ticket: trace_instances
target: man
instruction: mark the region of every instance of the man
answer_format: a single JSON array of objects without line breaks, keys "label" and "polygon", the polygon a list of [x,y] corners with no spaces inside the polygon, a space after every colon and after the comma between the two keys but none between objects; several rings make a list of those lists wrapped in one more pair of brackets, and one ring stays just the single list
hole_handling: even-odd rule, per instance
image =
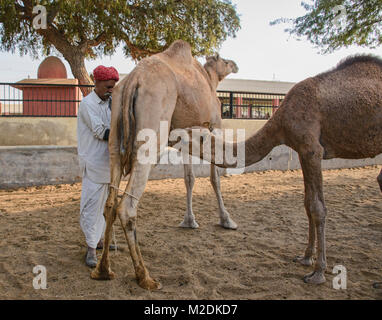
[{"label": "man", "polygon": [[103,214],[105,204],[108,196],[110,179],[108,140],[110,130],[111,112],[111,95],[114,87],[119,78],[118,72],[115,68],[111,67],[98,66],[93,72],[95,83],[95,89],[82,100],[79,107],[77,125],[78,153],[80,169],[82,174],[82,188],[80,206],[80,225],[86,239],[87,247],[88,245],[85,261],[89,267],[95,267],[97,263],[96,248],[102,248],[102,239],[105,227],[105,220]]}]

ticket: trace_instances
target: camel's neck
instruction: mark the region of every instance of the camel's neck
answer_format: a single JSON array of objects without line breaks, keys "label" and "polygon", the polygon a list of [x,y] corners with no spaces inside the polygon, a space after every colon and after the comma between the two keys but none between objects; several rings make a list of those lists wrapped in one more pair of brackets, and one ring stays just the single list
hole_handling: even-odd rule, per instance
[{"label": "camel's neck", "polygon": [[[201,135],[208,134],[211,138],[211,145],[204,153],[204,143],[200,145],[200,135],[194,135],[190,128],[189,133],[191,140],[187,150],[191,155],[196,156],[220,167],[225,168],[240,168],[249,166],[258,162],[271,152],[273,148],[284,143],[284,138],[283,131],[279,124],[281,119],[278,117],[273,117],[255,134],[244,141],[241,141],[232,143],[224,140],[225,135],[223,130],[222,134],[212,134],[208,131]],[[192,146],[195,143],[199,148],[200,154],[198,155],[192,153],[194,150]]]},{"label": "camel's neck", "polygon": [[209,66],[205,66],[205,69],[207,73],[210,80],[210,83],[213,90],[216,91],[217,88],[220,81],[222,80],[213,68]]},{"label": "camel's neck", "polygon": [[270,119],[259,131],[247,139],[245,141],[245,166],[249,166],[258,162],[271,152],[273,148],[283,143],[282,133],[281,129],[278,125],[278,122],[274,119]]},{"label": "camel's neck", "polygon": [[[228,148],[233,151],[233,156],[245,156],[245,160],[239,158],[235,164],[229,163],[227,159],[224,156],[224,164],[216,163],[217,158],[215,154],[213,154],[209,157],[204,159],[221,167],[227,168],[238,167],[249,166],[258,162],[271,152],[274,147],[284,143],[283,134],[281,129],[278,124],[279,122],[274,119],[270,119],[258,132],[244,141],[231,143],[229,142],[224,142],[224,150]],[[217,138],[215,138],[215,146],[217,143]],[[243,154],[243,150],[245,150],[245,155]]]}]

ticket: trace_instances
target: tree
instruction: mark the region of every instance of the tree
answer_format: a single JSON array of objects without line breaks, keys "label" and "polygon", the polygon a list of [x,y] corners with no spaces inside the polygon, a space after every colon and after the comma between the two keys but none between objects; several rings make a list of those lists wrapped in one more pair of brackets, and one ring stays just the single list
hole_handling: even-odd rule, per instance
[{"label": "tree", "polygon": [[355,44],[365,47],[371,48],[375,48],[382,43],[382,36],[381,32],[382,24],[382,0],[315,0],[310,3],[302,2],[301,4],[307,12],[304,16],[301,16],[294,19],[281,18],[271,22],[271,25],[288,22],[293,26],[284,30],[298,37],[305,37],[312,43],[319,47],[323,48],[323,53],[332,52],[337,49],[343,47],[348,47]]},{"label": "tree", "polygon": [[[240,20],[230,0],[115,0],[111,1],[89,0],[0,0],[0,50],[14,52],[18,50],[21,55],[29,54],[38,59],[40,53],[48,56],[53,51],[58,51],[68,62],[74,76],[78,79],[80,84],[93,84],[85,66],[85,59],[93,59],[106,55],[112,55],[122,43],[124,54],[128,57],[139,60],[146,56],[163,51],[176,39],[182,39],[190,43],[194,55],[199,56],[209,54],[220,46],[223,41],[229,36],[235,36],[240,27]],[[41,20],[35,21],[41,18],[44,10],[36,12],[36,5],[42,5],[46,13],[46,28],[41,27]],[[83,93],[89,92],[84,89]]]}]

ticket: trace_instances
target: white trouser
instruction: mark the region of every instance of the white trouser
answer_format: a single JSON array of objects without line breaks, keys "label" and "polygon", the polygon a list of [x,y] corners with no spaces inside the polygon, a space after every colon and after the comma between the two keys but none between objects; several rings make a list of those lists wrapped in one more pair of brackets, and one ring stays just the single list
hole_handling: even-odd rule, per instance
[{"label": "white trouser", "polygon": [[103,213],[109,190],[109,186],[107,183],[103,184],[95,183],[88,178],[86,170],[82,180],[82,188],[80,206],[80,226],[85,236],[87,245],[92,248],[96,248],[97,245],[104,233],[106,225]]}]

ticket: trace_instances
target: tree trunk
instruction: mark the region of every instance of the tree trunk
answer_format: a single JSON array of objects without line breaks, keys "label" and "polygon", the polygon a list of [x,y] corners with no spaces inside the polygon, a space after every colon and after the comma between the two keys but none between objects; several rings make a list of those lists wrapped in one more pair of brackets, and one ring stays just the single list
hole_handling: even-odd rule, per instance
[{"label": "tree trunk", "polygon": [[[68,62],[71,68],[72,73],[77,80],[78,78],[80,86],[81,85],[92,85],[94,84],[87,71],[85,67],[85,56],[78,50],[74,50],[69,53],[65,53],[64,57]],[[83,96],[85,96],[90,93],[93,89],[92,87],[80,87]]]}]

